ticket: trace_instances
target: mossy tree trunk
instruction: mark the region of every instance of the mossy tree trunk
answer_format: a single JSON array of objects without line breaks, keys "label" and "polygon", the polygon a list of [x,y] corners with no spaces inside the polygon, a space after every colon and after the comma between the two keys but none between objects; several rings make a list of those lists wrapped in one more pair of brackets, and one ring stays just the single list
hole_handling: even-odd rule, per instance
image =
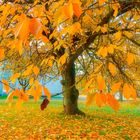
[{"label": "mossy tree trunk", "polygon": [[83,112],[78,109],[78,100],[79,92],[76,88],[75,83],[75,65],[73,61],[72,63],[71,63],[68,65],[67,66],[62,72],[62,79],[61,83],[63,88],[64,94],[63,92],[64,99],[63,97],[64,112],[67,114],[71,115],[80,114],[84,114]]}]

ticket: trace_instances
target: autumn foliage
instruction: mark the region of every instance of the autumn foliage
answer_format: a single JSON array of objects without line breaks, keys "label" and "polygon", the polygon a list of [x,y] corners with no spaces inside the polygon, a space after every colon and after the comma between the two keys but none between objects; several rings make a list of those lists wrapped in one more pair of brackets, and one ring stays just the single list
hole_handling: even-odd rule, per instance
[{"label": "autumn foliage", "polygon": [[[126,99],[136,99],[137,95],[136,91],[138,87],[139,83],[140,72],[138,71],[139,67],[139,51],[140,42],[139,44],[140,35],[139,37],[140,28],[139,24],[140,14],[139,16],[140,9],[140,5],[139,1],[131,1],[110,0],[112,1],[104,0],[87,1],[81,0],[69,0],[51,1],[53,0],[45,1],[44,0],[38,1],[39,0],[29,1],[16,0],[14,1],[4,1],[0,3],[0,59],[4,70],[8,70],[12,72],[12,76],[7,80],[4,78],[2,82],[8,95],[7,101],[11,101],[14,96],[18,96],[18,103],[28,100],[29,96],[34,97],[35,101],[39,100],[43,92],[50,102],[51,95],[48,89],[38,81],[47,75],[49,80],[49,75],[56,77],[62,76],[64,82],[63,87],[68,90],[74,88],[73,91],[77,91],[76,88],[78,84],[83,82],[82,93],[87,95],[87,100],[86,104],[90,105],[94,100],[98,106],[108,105],[115,110],[119,110],[119,104],[114,96],[119,90]],[[16,88],[11,88],[10,82],[14,83],[20,78],[24,79],[28,79],[29,86],[25,89],[14,87]],[[67,74],[72,69],[76,74],[72,80]],[[75,82],[76,77],[81,79]],[[68,77],[69,81],[65,81]],[[67,98],[71,96],[63,96]],[[63,92],[66,93],[65,89]]]}]

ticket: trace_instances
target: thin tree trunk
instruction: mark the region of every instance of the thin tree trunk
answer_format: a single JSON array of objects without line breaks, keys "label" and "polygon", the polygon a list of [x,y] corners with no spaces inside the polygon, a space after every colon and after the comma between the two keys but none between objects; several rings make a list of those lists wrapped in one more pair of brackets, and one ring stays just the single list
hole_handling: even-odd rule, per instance
[{"label": "thin tree trunk", "polygon": [[123,101],[123,97],[122,93],[119,93],[119,101]]},{"label": "thin tree trunk", "polygon": [[76,114],[80,114],[84,115],[84,113],[78,109],[78,100],[79,92],[76,88],[75,83],[75,66],[74,62],[70,64],[69,64],[67,68],[64,68],[66,69],[62,71],[62,78],[63,78],[61,82],[63,88],[64,94],[63,92],[64,98],[63,97],[64,112],[67,114],[73,115]]}]

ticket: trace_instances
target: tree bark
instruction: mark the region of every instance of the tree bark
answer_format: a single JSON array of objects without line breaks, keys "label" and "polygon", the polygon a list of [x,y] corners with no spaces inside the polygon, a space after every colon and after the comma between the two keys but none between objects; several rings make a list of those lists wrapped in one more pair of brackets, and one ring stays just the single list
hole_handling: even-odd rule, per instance
[{"label": "tree bark", "polygon": [[122,93],[119,93],[119,101],[123,101],[123,97]]},{"label": "tree bark", "polygon": [[77,114],[84,115],[84,113],[78,109],[78,100],[79,92],[76,88],[75,83],[75,65],[73,61],[72,63],[71,63],[68,65],[67,66],[62,72],[62,80],[61,82],[64,93],[63,92],[64,99],[63,97],[64,113],[69,115],[73,115]]}]

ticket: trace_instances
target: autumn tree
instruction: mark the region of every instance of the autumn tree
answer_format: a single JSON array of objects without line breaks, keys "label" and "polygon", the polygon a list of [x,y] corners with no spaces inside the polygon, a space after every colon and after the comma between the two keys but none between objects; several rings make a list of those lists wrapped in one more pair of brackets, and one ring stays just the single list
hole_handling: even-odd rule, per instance
[{"label": "autumn tree", "polygon": [[[51,0],[47,1],[43,0],[33,0],[25,1],[19,0],[9,1],[2,1],[0,7],[0,56],[1,62],[5,61],[6,65],[5,68],[12,70],[13,76],[9,79],[14,81],[18,78],[28,78],[31,87],[24,98],[24,91],[15,90],[9,94],[10,98],[18,95],[20,100],[27,100],[29,94],[32,94],[37,101],[42,93],[42,86],[37,82],[38,78],[47,75],[62,76],[62,81],[64,100],[64,110],[66,114],[79,114],[83,113],[78,108],[78,100],[79,92],[75,85],[80,81],[84,81],[84,88],[83,92],[87,94],[87,105],[89,105],[94,99],[98,106],[108,105],[112,107],[113,109],[118,110],[119,104],[113,95],[117,91],[121,90],[126,99],[132,98],[136,99],[136,82],[139,78],[139,63],[140,29],[139,22],[140,2],[136,0],[97,0],[93,1],[89,0],[71,0],[67,1],[63,0]],[[50,97],[48,89],[43,87],[45,94]],[[76,82],[76,76],[81,78]],[[79,68],[82,68],[82,72],[79,73]],[[9,84],[5,81],[5,86]]]}]

